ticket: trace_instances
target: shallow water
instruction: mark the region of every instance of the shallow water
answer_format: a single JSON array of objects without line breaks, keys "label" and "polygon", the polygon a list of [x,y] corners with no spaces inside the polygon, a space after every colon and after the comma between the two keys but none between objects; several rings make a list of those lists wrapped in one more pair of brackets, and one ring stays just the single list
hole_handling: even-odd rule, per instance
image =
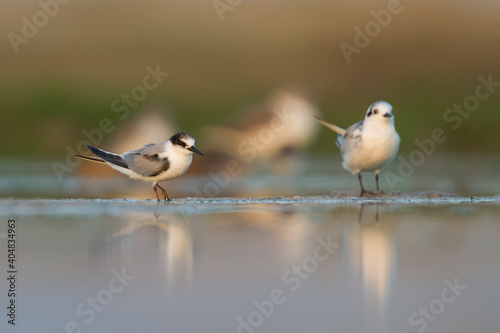
[{"label": "shallow water", "polygon": [[[288,184],[285,177],[275,177],[272,186],[262,176],[235,180],[235,184],[252,184],[255,193],[270,193],[267,199],[202,198],[177,199],[170,203],[133,199],[84,199],[30,200],[34,193],[25,191],[0,200],[0,261],[7,262],[8,219],[16,220],[16,327],[7,323],[7,280],[2,277],[0,301],[4,314],[0,326],[3,332],[250,332],[497,332],[499,326],[500,282],[500,199],[493,180],[479,192],[469,187],[464,196],[442,194],[449,188],[427,185],[426,190],[438,190],[442,192],[411,192],[386,194],[359,199],[354,191],[334,193],[334,198],[324,195],[331,183],[320,185],[317,196],[303,196],[314,189],[299,186],[323,175],[306,174],[301,176],[282,193],[275,183]],[[93,180],[75,178],[55,189],[55,197],[78,193],[74,188]],[[101,192],[86,191],[84,196],[98,198]],[[203,187],[202,177],[186,179]],[[38,184],[34,190],[40,198],[44,187]],[[2,275],[8,277],[8,267],[2,264]],[[419,190],[418,186],[406,184],[404,189]],[[493,173],[483,173],[481,177],[495,179]],[[343,183],[347,189],[352,180],[348,176]],[[148,197],[152,194],[146,191],[135,195]],[[114,180],[104,180],[105,185],[116,184]],[[14,185],[4,180],[3,188]],[[175,187],[181,194],[184,184]],[[235,190],[227,188],[223,195]]]},{"label": "shallow water", "polygon": [[[429,332],[496,332],[500,324],[497,312],[499,304],[500,253],[500,207],[494,199],[490,203],[434,204],[365,204],[361,215],[361,205],[354,203],[326,205],[286,202],[279,203],[233,204],[230,210],[227,204],[203,204],[201,208],[185,209],[190,203],[157,204],[150,201],[43,201],[1,201],[3,219],[15,218],[17,222],[18,299],[16,331],[63,332],[65,328],[80,328],[84,332],[161,332],[417,332],[424,329]],[[1,224],[0,234],[7,234],[6,224]],[[13,330],[4,318],[0,326]],[[5,257],[5,237],[0,244]],[[7,304],[5,293],[0,299]]]}]

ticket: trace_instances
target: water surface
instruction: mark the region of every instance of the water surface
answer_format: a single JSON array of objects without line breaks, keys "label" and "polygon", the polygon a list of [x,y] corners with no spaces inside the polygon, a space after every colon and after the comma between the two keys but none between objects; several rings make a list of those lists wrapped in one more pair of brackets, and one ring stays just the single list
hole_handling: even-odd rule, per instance
[{"label": "water surface", "polygon": [[[183,210],[181,204],[169,206],[152,202],[79,201],[76,215],[64,210],[72,201],[25,202],[2,201],[5,213],[26,205],[25,214],[16,211],[18,246],[18,323],[14,329],[3,320],[1,326],[12,331],[63,332],[66,325],[75,325],[84,332],[166,332],[468,332],[496,332],[500,324],[497,312],[499,304],[500,253],[500,209],[498,202],[458,204],[365,204],[361,215],[361,205],[353,203],[333,205],[296,204],[234,204],[232,210],[221,204],[220,208]],[[0,233],[6,234],[6,224],[1,224]],[[6,245],[1,241],[1,252],[5,253]],[[120,209],[108,208],[116,204]]]}]

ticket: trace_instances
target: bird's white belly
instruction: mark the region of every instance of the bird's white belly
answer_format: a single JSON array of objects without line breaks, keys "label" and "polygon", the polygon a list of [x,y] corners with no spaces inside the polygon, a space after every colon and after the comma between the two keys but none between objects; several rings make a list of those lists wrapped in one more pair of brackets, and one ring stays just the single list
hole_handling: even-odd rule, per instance
[{"label": "bird's white belly", "polygon": [[151,177],[156,179],[156,181],[160,181],[169,180],[178,177],[183,174],[187,171],[192,162],[192,155],[189,155],[188,157],[180,159],[176,159],[171,161],[170,166],[168,170],[155,177]]},{"label": "bird's white belly", "polygon": [[373,172],[381,169],[391,162],[396,155],[399,147],[399,135],[394,131],[387,133],[366,133],[371,135],[364,138],[359,145],[343,154],[343,165],[346,170],[356,173],[364,171],[369,172]]}]

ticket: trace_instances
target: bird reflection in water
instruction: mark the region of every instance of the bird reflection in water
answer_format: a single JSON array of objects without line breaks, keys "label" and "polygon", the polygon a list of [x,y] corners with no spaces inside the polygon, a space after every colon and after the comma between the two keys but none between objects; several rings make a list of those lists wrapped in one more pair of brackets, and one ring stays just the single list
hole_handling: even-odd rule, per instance
[{"label": "bird reflection in water", "polygon": [[[365,205],[372,205],[374,204],[369,204],[363,203],[365,204],[361,204],[360,211],[358,217],[358,222],[361,223],[362,221],[362,217]],[[379,220],[379,208],[380,204],[378,203],[376,203],[376,211],[375,220],[378,224]]]},{"label": "bird reflection in water", "polygon": [[[168,290],[171,291],[181,285],[186,285],[191,289],[194,271],[194,260],[192,234],[190,223],[184,219],[177,215],[167,215],[165,219],[160,219],[160,213],[154,212],[152,217],[129,223],[129,224],[105,239],[108,242],[120,239],[123,241],[123,237],[138,237],[149,229],[156,229],[154,236],[157,241],[158,267],[160,271],[163,270]],[[151,243],[151,236],[149,233],[147,237],[149,247]]]},{"label": "bird reflection in water", "polygon": [[[362,204],[358,219],[359,224],[356,232],[351,235],[351,247],[352,255],[351,260],[353,272],[353,276],[359,277],[358,283],[362,285],[361,291],[361,295],[363,302],[364,331],[386,331],[388,301],[390,297],[390,287],[393,280],[397,264],[397,258],[395,250],[395,245],[389,231],[386,226],[379,224],[379,203],[375,204]],[[366,206],[376,206],[375,223],[361,223],[363,214]]]}]

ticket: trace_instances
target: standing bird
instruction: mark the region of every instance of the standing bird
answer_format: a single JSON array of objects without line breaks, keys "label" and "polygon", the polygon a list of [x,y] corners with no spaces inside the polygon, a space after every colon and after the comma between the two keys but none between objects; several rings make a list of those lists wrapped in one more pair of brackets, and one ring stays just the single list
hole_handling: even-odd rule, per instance
[{"label": "standing bird", "polygon": [[[125,120],[120,122],[120,125],[106,141],[106,146],[112,151],[116,151],[123,152],[130,149],[130,147],[142,147],[145,142],[163,142],[165,138],[165,133],[177,133],[177,126],[173,117],[174,113],[171,109],[162,106],[150,105],[139,110]],[[111,168],[104,168],[98,163],[82,163],[80,171],[85,175],[108,176],[112,175],[116,172]]]},{"label": "standing bird", "polygon": [[158,183],[158,182],[177,178],[186,172],[192,162],[192,154],[193,152],[203,156],[203,154],[194,146],[195,142],[194,138],[187,132],[181,132],[174,135],[166,142],[155,144],[149,144],[137,150],[132,151],[128,151],[120,155],[108,152],[92,146],[88,145],[89,150],[100,158],[88,156],[74,155],[77,157],[95,162],[104,163],[133,179],[153,182],[153,189],[158,201],[160,201],[157,191],[157,187],[162,191],[164,199],[170,201],[168,194]]},{"label": "standing bird", "polygon": [[361,188],[361,197],[366,192],[363,186],[361,172],[374,172],[376,181],[377,191],[379,191],[379,174],[380,170],[391,162],[397,154],[400,142],[400,138],[395,129],[392,107],[389,103],[383,101],[379,101],[372,104],[368,109],[364,120],[359,121],[351,126],[346,130],[316,117],[319,122],[338,134],[336,143],[340,148],[341,153],[343,160],[343,168],[355,174],[357,173]]}]

